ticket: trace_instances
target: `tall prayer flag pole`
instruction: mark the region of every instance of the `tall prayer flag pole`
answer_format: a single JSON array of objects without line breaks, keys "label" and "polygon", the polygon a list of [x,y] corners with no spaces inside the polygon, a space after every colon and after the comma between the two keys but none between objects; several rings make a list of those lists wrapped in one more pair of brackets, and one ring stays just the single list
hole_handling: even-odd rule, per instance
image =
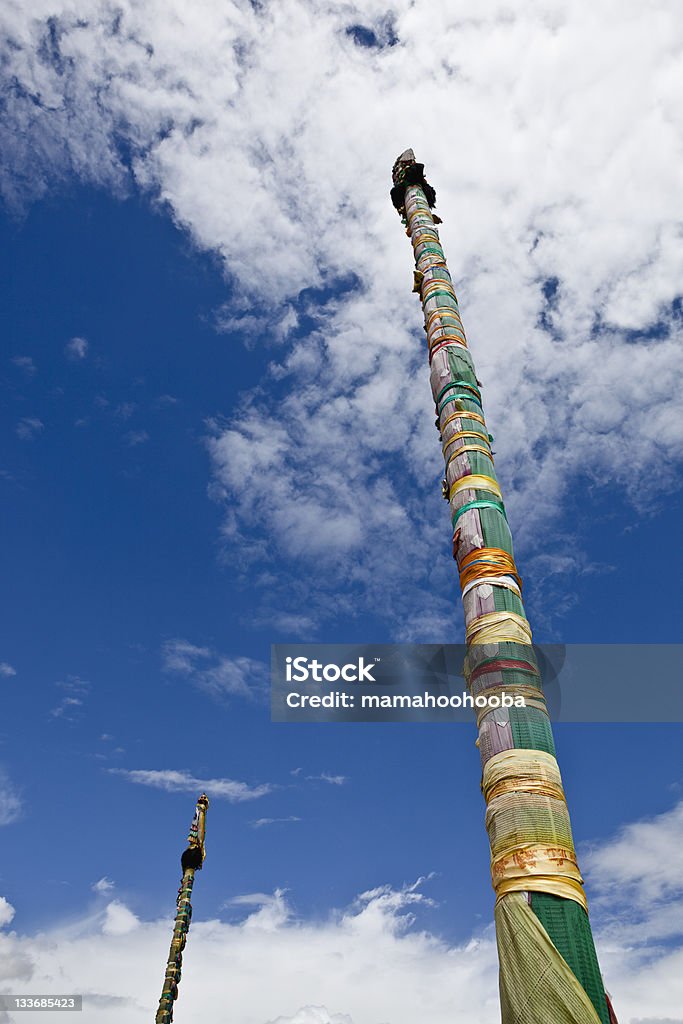
[{"label": "tall prayer flag pole", "polygon": [[484,711],[478,715],[479,745],[483,770],[482,788],[486,802],[486,826],[490,841],[492,882],[496,894],[495,917],[500,969],[502,1024],[608,1024],[614,1020],[599,971],[549,719],[522,599],[522,582],[514,561],[513,548],[482,405],[481,392],[459,314],[457,299],[431,211],[436,194],[424,177],[424,169],[409,148],[395,161],[391,198],[403,220],[412,243],[415,260],[414,287],[422,302],[438,428],[445,461],[444,497],[449,501],[453,531],[453,556],[459,568],[468,650],[465,675],[473,696],[504,692],[525,698],[526,706]]}]

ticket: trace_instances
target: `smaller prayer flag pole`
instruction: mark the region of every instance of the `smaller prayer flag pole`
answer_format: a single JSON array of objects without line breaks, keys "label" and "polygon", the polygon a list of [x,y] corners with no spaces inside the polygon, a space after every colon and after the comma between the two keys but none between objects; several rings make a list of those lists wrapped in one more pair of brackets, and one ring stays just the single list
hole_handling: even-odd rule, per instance
[{"label": "smaller prayer flag pole", "polygon": [[155,1020],[156,1024],[170,1024],[173,1018],[173,1004],[178,995],[178,986],[181,976],[182,956],[192,915],[191,896],[196,871],[201,870],[205,856],[205,836],[206,814],[209,804],[207,794],[202,794],[198,799],[188,838],[188,846],[181,856],[181,865],[183,873],[177,899],[177,911],[161,997]]}]

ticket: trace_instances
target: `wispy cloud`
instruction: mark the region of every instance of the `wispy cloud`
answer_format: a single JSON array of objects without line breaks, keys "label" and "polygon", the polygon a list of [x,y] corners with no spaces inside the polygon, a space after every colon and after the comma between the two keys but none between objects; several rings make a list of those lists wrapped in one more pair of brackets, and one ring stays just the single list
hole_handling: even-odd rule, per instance
[{"label": "wispy cloud", "polygon": [[59,704],[49,711],[53,718],[60,719],[71,722],[77,721],[81,716],[81,711],[91,687],[91,683],[76,676],[68,676],[66,679],[55,684],[64,694]]},{"label": "wispy cloud", "polygon": [[256,819],[250,822],[250,826],[255,829],[257,829],[276,824],[294,823],[302,821],[300,817],[291,815],[284,817],[265,817]]},{"label": "wispy cloud", "polygon": [[7,662],[0,662],[0,676],[11,677],[16,675],[16,669],[12,665]]},{"label": "wispy cloud", "polygon": [[327,772],[323,772],[318,775],[308,775],[305,777],[307,781],[323,781],[333,785],[341,786],[348,781],[348,777],[340,774],[332,774]]},{"label": "wispy cloud", "polygon": [[274,788],[271,784],[263,784],[252,786],[243,782],[225,778],[211,779],[199,778],[184,770],[128,770],[111,768],[107,770],[112,774],[118,775],[133,783],[171,792],[199,793],[203,791],[210,797],[236,803],[260,798],[272,792]]},{"label": "wispy cloud", "polygon": [[125,440],[130,447],[136,447],[146,443],[149,439],[149,433],[145,430],[138,430],[134,431],[129,431],[125,436]]},{"label": "wispy cloud", "polygon": [[11,359],[12,364],[24,372],[27,376],[31,377],[37,372],[37,368],[32,357],[28,356],[16,356]]},{"label": "wispy cloud", "polygon": [[38,417],[23,417],[17,424],[15,428],[15,433],[20,440],[27,441],[35,439],[44,429],[44,424]]},{"label": "wispy cloud", "polygon": [[208,647],[195,645],[183,639],[177,638],[165,642],[162,647],[162,660],[165,671],[185,676],[197,687],[216,699],[239,697],[250,699],[264,699],[268,685],[268,669],[264,663],[248,657],[223,655]]},{"label": "wispy cloud", "polygon": [[115,887],[115,883],[105,876],[93,883],[91,887],[93,891],[99,894],[103,894],[112,891]]},{"label": "wispy cloud", "polygon": [[76,336],[70,339],[65,346],[65,353],[68,358],[73,361],[80,361],[85,359],[87,355],[89,347],[89,343],[85,338]]},{"label": "wispy cloud", "polygon": [[21,800],[17,790],[4,769],[0,768],[0,826],[9,825],[13,823],[21,816],[22,808]]}]

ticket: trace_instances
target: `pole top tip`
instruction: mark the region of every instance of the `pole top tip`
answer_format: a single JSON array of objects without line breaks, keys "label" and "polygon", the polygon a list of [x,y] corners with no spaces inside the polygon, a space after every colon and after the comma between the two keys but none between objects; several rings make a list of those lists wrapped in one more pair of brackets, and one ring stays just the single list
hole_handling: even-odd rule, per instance
[{"label": "pole top tip", "polygon": [[424,177],[424,165],[416,161],[413,149],[409,147],[396,160],[392,169],[393,187],[390,194],[394,206],[400,214],[404,214],[406,188],[411,185],[416,185],[422,188],[430,208],[434,207],[436,200],[436,192]]}]

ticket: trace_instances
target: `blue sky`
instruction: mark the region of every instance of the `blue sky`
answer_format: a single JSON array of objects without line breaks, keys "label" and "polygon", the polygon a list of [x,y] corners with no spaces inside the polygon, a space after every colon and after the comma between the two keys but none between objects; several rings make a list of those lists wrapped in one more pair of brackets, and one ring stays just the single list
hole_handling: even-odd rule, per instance
[{"label": "blue sky", "polygon": [[[31,26],[15,12],[4,36],[23,42],[2,130],[11,142],[3,169],[2,250],[2,581],[0,807],[8,856],[0,867],[0,924],[21,985],[51,972],[102,996],[97,1021],[117,1012],[106,978],[59,958],[67,935],[91,942],[129,972],[138,1010],[159,986],[182,845],[201,784],[209,788],[208,857],[194,900],[209,989],[221,980],[213,943],[241,956],[252,950],[277,977],[271,932],[309,952],[344,942],[347,925],[392,956],[441,970],[457,949],[476,954],[480,1021],[495,1020],[490,883],[474,726],[272,726],[265,694],[272,641],[460,641],[462,623],[443,502],[419,311],[410,293],[411,251],[388,199],[391,162],[404,145],[414,144],[439,192],[444,238],[492,424],[536,640],[569,643],[681,642],[680,556],[673,542],[680,524],[680,280],[664,207],[653,199],[639,234],[644,250],[625,262],[633,216],[618,147],[593,188],[590,161],[561,177],[565,140],[554,139],[543,188],[558,206],[508,191],[544,130],[541,107],[522,89],[519,108],[539,120],[499,179],[477,165],[458,182],[424,126],[384,126],[367,151],[361,185],[354,162],[367,139],[361,123],[337,161],[325,153],[327,116],[361,117],[351,85],[373,87],[384,114],[408,102],[391,61],[418,60],[425,37],[406,9],[390,20],[380,7],[363,25],[338,12],[292,3],[290,20],[235,8],[223,29],[276,50],[305,29],[328,48],[330,97],[313,104],[314,71],[270,65],[289,85],[270,121],[264,112],[272,82],[255,57],[227,83],[191,82],[187,108],[169,78],[199,76],[179,27],[157,35],[153,17],[125,8],[131,35],[97,36],[105,8],[90,9],[92,40],[60,13],[70,71],[40,49],[42,13]],[[657,865],[680,847],[681,725],[565,725],[557,728],[558,753],[603,951],[603,970],[629,1021],[658,1024],[677,1007],[681,925],[658,926],[647,907],[680,907],[680,884]],[[318,980],[261,1003],[238,1005],[239,1020],[294,1019],[300,1024],[383,1020],[365,989],[346,1002]],[[118,51],[147,33],[164,57],[147,92]],[[22,107],[30,81],[79,100],[80,120],[50,123],[47,103]],[[215,116],[233,87],[244,89],[244,110],[232,111],[203,151],[185,122]],[[101,47],[111,46],[106,103],[94,104]],[[583,202],[593,217],[580,246],[568,244]],[[493,18],[481,40],[516,36],[515,23]],[[660,972],[662,996],[647,1009],[637,992]],[[483,114],[498,102],[504,124],[517,116],[473,83]],[[526,28],[552,49],[553,32],[528,13]],[[598,216],[602,197],[624,183],[622,203]],[[620,926],[638,952],[628,966],[616,936]],[[282,158],[279,131],[303,117]],[[646,140],[651,108],[630,113]],[[630,305],[614,306],[635,279],[643,283]],[[567,54],[574,52],[572,15],[564,10]],[[507,79],[507,63],[494,48],[485,54]],[[208,4],[204,31],[223,16]],[[567,123],[590,101],[581,93]],[[201,1010],[189,997],[183,1021]],[[215,139],[235,129],[227,151]],[[605,93],[618,88],[605,70]]]}]

